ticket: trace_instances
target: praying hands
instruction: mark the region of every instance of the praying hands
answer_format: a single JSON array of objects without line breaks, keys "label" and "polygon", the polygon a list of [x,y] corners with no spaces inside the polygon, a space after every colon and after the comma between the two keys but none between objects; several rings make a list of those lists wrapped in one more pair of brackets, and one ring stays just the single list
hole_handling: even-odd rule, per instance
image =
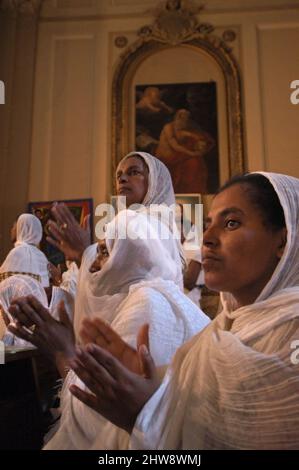
[{"label": "praying hands", "polygon": [[93,343],[110,353],[113,356],[125,367],[132,372],[141,375],[143,374],[143,366],[138,353],[139,348],[144,344],[149,351],[149,340],[148,336],[149,326],[148,324],[143,325],[140,329],[137,336],[137,350],[127,344],[111,327],[108,323],[99,318],[95,318],[92,320],[87,318],[83,319],[80,332],[80,336],[84,344]]},{"label": "praying hands", "polygon": [[76,348],[76,357],[69,363],[72,369],[85,384],[89,388],[90,392],[81,389],[75,385],[71,385],[70,390],[73,395],[117,426],[131,433],[138,414],[144,405],[157,389],[159,385],[156,368],[147,346],[148,342],[148,325],[144,325],[139,331],[136,350],[128,345],[103,321],[97,319],[93,320],[85,320],[82,326],[81,337],[84,341],[91,340],[98,344],[88,344],[84,347]]}]

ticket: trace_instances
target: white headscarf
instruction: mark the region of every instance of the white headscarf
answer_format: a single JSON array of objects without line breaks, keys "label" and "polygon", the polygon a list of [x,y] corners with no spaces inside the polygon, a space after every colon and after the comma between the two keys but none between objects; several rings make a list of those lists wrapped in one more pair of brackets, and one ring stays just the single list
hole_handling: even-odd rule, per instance
[{"label": "white headscarf", "polygon": [[128,153],[120,162],[119,165],[127,159],[136,155],[141,157],[145,162],[149,169],[148,182],[148,190],[142,203],[145,207],[151,204],[164,204],[168,206],[175,204],[175,196],[171,177],[168,168],[160,160],[148,153],[136,151]]},{"label": "white headscarf", "polygon": [[152,205],[151,215],[159,217],[164,224],[168,225],[169,229],[175,234],[177,239],[176,244],[181,257],[182,268],[185,268],[185,255],[181,243],[177,227],[175,223],[176,215],[175,207],[176,201],[171,176],[169,171],[165,164],[155,157],[150,154],[145,152],[133,151],[128,154],[120,161],[119,165],[130,157],[138,156],[142,158],[146,164],[149,170],[148,179],[148,189],[143,201],[142,200],[142,205],[146,207],[146,211],[148,211]]},{"label": "white headscarf", "polygon": [[283,206],[286,225],[288,231],[287,242],[283,255],[272,276],[271,280],[265,287],[256,301],[261,301],[266,299],[276,292],[289,287],[299,286],[299,179],[294,177],[273,173],[259,172],[263,175],[268,178],[275,190],[279,198],[282,208]]},{"label": "white headscarf", "polygon": [[[83,257],[79,277],[79,285],[75,308],[75,330],[77,334],[83,316],[99,315],[109,321],[115,314],[115,309],[126,296],[131,286],[142,281],[154,280],[158,278],[172,282],[179,287],[182,283],[182,276],[181,265],[176,241],[167,227],[157,220],[152,218],[146,213],[124,210],[119,213],[107,227],[106,236],[106,242],[109,253],[109,258],[101,270],[95,273],[90,273],[89,268],[97,256],[95,244],[86,250]],[[134,239],[130,238],[122,239],[122,235],[128,230]],[[161,229],[168,238],[163,240],[158,236]],[[147,234],[151,235],[152,239],[145,239]]]},{"label": "white headscarf", "polygon": [[[43,306],[48,307],[48,300],[45,291],[40,282],[29,276],[17,275],[13,275],[0,282],[0,303],[5,312],[13,322],[14,321],[10,315],[8,310],[13,299],[30,295],[34,296]],[[32,344],[28,342],[16,337],[11,332],[7,332],[3,340],[7,344],[11,345],[12,344],[19,346],[30,345]]]},{"label": "white headscarf", "polygon": [[0,273],[5,275],[20,274],[32,276],[32,275],[42,283],[42,286],[49,287],[48,261],[44,254],[39,249],[37,246],[41,240],[42,236],[42,227],[38,218],[31,214],[23,214],[18,218],[17,225],[17,240],[14,247],[8,254],[0,269]]},{"label": "white headscarf", "polygon": [[42,226],[40,221],[35,215],[26,213],[20,215],[17,221],[16,234],[16,239],[15,246],[19,246],[23,243],[38,246],[42,238]]},{"label": "white headscarf", "polygon": [[285,175],[263,172],[275,189],[284,211],[287,230],[287,242],[284,253],[271,278],[254,303],[234,310],[234,303],[230,294],[223,294],[224,309],[208,327],[178,351],[162,385],[145,406],[137,419],[131,442],[132,448],[175,449],[299,449],[299,402],[298,398],[299,382],[298,365],[292,361],[292,341],[299,340],[299,180]]}]

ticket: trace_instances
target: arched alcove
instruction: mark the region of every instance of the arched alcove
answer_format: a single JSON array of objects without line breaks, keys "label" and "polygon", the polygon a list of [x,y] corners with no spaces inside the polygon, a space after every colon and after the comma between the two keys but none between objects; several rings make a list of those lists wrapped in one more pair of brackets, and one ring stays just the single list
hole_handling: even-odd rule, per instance
[{"label": "arched alcove", "polygon": [[[243,143],[241,95],[241,84],[239,68],[236,60],[227,44],[218,37],[212,33],[213,26],[199,23],[194,15],[180,10],[173,12],[166,11],[166,7],[152,26],[144,26],[139,33],[139,39],[124,51],[115,69],[112,86],[112,169],[113,175],[119,160],[129,151],[134,150],[135,146],[134,136],[135,122],[135,88],[137,84],[170,83],[190,83],[208,79],[204,72],[209,69],[210,79],[217,82],[217,110],[219,145],[219,183],[223,183],[226,179],[235,174],[242,172],[245,168]],[[182,27],[182,17],[185,22]],[[160,21],[162,15],[164,23]]]}]

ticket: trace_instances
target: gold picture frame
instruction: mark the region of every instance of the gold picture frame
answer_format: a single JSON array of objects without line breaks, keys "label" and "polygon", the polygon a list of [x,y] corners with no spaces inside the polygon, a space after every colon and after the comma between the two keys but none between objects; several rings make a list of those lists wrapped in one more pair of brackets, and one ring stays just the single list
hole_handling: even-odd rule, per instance
[{"label": "gold picture frame", "polygon": [[[205,23],[199,23],[194,12],[187,11],[178,1],[176,11],[170,11],[167,1],[157,14],[154,24],[140,28],[137,40],[123,51],[115,70],[112,85],[112,128],[111,133],[112,175],[112,188],[115,189],[114,175],[118,163],[124,155],[131,151],[135,150],[135,98],[136,76],[145,76],[143,84],[150,83],[146,73],[141,73],[148,60],[156,61],[160,54],[170,53],[180,61],[180,57],[189,56],[194,63],[199,60],[208,67],[215,66],[219,72],[219,84],[224,103],[221,109],[222,122],[219,118],[219,130],[220,140],[219,156],[221,169],[220,173],[219,184],[223,184],[230,177],[245,171],[241,95],[241,83],[239,66],[231,50],[224,41],[213,33],[213,26]],[[194,81],[194,77],[182,77],[183,72],[178,67],[177,79],[172,75],[167,77],[167,70],[165,70],[165,84],[171,79],[172,83],[185,83]]]}]

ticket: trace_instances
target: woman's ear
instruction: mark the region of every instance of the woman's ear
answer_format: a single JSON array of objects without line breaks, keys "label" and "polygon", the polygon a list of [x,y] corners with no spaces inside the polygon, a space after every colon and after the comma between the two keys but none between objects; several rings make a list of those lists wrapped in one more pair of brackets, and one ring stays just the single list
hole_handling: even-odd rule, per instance
[{"label": "woman's ear", "polygon": [[277,255],[279,259],[281,258],[284,252],[285,247],[287,242],[287,230],[288,229],[284,228],[280,230],[279,235],[279,244],[277,252]]}]

